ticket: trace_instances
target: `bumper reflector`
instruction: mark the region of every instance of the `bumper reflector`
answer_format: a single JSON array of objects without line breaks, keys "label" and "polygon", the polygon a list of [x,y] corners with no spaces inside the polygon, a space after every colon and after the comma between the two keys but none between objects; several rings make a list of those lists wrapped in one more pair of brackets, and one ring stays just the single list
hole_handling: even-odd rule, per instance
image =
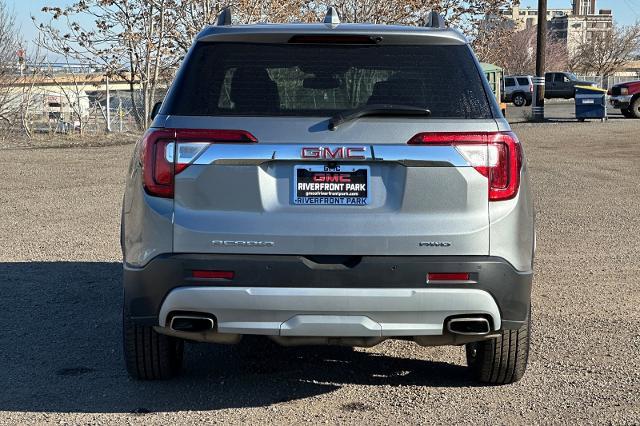
[{"label": "bumper reflector", "polygon": [[211,279],[221,279],[232,280],[234,277],[234,272],[232,271],[203,270],[192,270],[192,278]]},{"label": "bumper reflector", "polygon": [[470,281],[470,273],[427,273],[427,283],[437,281]]}]

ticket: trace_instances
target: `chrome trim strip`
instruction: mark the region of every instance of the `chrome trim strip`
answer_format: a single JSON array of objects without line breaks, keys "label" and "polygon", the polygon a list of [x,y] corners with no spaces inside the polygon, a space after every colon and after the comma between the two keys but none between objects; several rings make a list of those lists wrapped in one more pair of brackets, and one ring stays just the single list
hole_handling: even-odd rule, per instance
[{"label": "chrome trim strip", "polygon": [[386,161],[397,162],[408,167],[465,167],[469,165],[453,146],[442,146],[438,145],[432,146],[400,145],[373,145],[372,149],[375,161]]},{"label": "chrome trim strip", "polygon": [[336,161],[341,162],[375,162],[379,161],[396,162],[408,167],[465,167],[470,166],[453,146],[380,145],[334,144],[323,144],[322,147],[327,147],[333,150],[340,147],[361,146],[365,148],[363,159],[346,158],[326,159],[306,159],[301,157],[302,148],[310,146],[318,146],[318,144],[257,144],[214,144],[207,148],[192,164],[203,165],[215,164],[220,165],[257,165],[271,161],[320,162]]}]

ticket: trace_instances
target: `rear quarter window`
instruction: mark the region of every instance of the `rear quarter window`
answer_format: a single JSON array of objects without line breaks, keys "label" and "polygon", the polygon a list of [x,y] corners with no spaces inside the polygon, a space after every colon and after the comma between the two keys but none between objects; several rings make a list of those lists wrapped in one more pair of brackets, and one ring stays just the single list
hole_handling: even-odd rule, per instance
[{"label": "rear quarter window", "polygon": [[167,100],[167,113],[174,115],[209,116],[241,115],[262,116],[324,116],[370,104],[394,104],[424,107],[430,109],[433,117],[452,118],[492,118],[491,108],[481,77],[470,49],[463,45],[446,46],[438,45],[368,45],[209,43],[200,42],[194,47]]}]

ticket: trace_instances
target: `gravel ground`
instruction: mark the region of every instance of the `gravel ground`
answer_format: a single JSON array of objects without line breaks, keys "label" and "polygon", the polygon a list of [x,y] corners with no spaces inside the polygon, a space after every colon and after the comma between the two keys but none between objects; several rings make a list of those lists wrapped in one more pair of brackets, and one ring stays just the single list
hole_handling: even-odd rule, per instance
[{"label": "gravel ground", "polygon": [[611,120],[607,123],[515,125],[526,149],[537,202],[538,248],[533,302],[534,330],[529,370],[521,383],[500,387],[481,387],[466,379],[462,348],[422,348],[410,342],[388,342],[371,349],[283,349],[272,347],[251,357],[241,348],[188,344],[186,371],[181,378],[167,382],[143,383],[129,380],[123,366],[120,342],[121,283],[118,226],[122,188],[132,145],[86,148],[4,150],[0,163],[4,174],[0,195],[0,387],[0,423],[106,424],[239,423],[501,423],[591,423],[640,424],[640,313],[639,277],[640,120]]}]

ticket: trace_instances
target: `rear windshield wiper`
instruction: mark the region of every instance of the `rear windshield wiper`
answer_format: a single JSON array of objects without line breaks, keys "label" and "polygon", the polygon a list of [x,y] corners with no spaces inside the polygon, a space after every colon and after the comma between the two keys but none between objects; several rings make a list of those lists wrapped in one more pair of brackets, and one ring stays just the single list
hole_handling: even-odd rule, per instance
[{"label": "rear windshield wiper", "polygon": [[338,113],[332,117],[329,122],[329,130],[335,130],[340,124],[366,116],[422,116],[427,117],[431,115],[431,111],[428,109],[414,106],[390,104],[370,104],[354,109],[345,111]]}]

